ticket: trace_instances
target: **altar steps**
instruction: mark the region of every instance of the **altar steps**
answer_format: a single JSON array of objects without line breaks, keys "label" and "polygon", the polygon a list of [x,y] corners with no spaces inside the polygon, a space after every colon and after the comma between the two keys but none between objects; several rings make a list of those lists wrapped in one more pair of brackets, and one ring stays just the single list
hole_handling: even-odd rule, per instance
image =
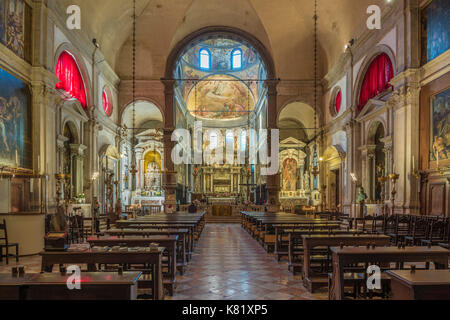
[{"label": "altar steps", "polygon": [[232,224],[237,223],[235,224],[241,223],[241,218],[238,216],[207,216],[205,217],[206,223],[217,223]]}]

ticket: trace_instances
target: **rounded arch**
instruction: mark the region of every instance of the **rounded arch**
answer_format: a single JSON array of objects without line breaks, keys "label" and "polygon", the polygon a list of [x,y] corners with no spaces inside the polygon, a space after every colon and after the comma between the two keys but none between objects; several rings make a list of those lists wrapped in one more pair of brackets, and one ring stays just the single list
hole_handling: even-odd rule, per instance
[{"label": "rounded arch", "polygon": [[160,171],[164,170],[163,169],[163,164],[162,160],[163,156],[159,150],[154,150],[148,149],[150,150],[146,150],[143,155],[144,163],[144,170],[146,170],[149,163],[154,162],[158,165]]},{"label": "rounded arch", "polygon": [[80,144],[80,139],[79,130],[76,124],[76,123],[69,119],[65,119],[63,123],[62,130],[63,135],[65,136],[65,128],[67,127],[74,139],[73,143],[76,144]]},{"label": "rounded arch", "polygon": [[383,136],[384,138],[386,135],[386,127],[384,122],[383,119],[376,118],[369,123],[367,128],[367,144],[370,145],[374,145],[377,143],[376,138],[377,134],[379,131],[380,125],[382,130]]},{"label": "rounded arch", "polygon": [[275,79],[276,74],[274,61],[270,53],[260,40],[247,32],[237,28],[224,26],[210,26],[198,30],[187,36],[175,45],[171,51],[167,59],[165,73],[165,79],[172,79],[175,71],[177,62],[184,52],[196,43],[196,40],[208,38],[227,37],[237,41],[246,41],[258,52],[265,65],[268,79]]},{"label": "rounded arch", "polygon": [[330,145],[332,146],[328,146],[323,155],[323,160],[325,161],[329,161],[338,158],[343,159],[341,158],[345,157],[345,152],[341,145]]},{"label": "rounded arch", "polygon": [[53,58],[52,72],[55,76],[58,60],[60,56],[63,52],[68,52],[74,59],[80,71],[85,89],[86,97],[87,108],[92,105],[91,80],[86,64],[84,63],[84,59],[81,58],[82,56],[81,52],[69,43],[65,42],[61,44],[55,51]]},{"label": "rounded arch", "polygon": [[363,81],[369,67],[374,59],[381,54],[386,54],[389,58],[392,64],[393,70],[393,76],[395,77],[397,74],[397,62],[396,57],[393,51],[389,46],[385,45],[377,45],[368,51],[367,55],[362,64],[360,69],[359,69],[355,83],[354,92],[354,96],[351,98],[355,106],[359,106],[359,100]]},{"label": "rounded arch", "polygon": [[[137,103],[136,104],[140,102],[145,102],[150,104],[156,107],[161,115],[163,124],[165,120],[165,117],[164,110],[159,103],[152,99],[147,97],[136,97],[135,102]],[[125,114],[128,109],[132,108],[133,104],[133,100],[131,98],[129,101],[124,104],[120,111],[119,117],[120,121],[119,123],[122,125],[124,124],[124,118]]]},{"label": "rounded arch", "polygon": [[105,156],[107,156],[116,160],[120,160],[121,157],[119,152],[116,147],[110,144],[104,144],[100,149],[99,153],[99,157],[102,158]]},{"label": "rounded arch", "polygon": [[[277,125],[279,126],[282,121],[289,119],[294,119],[302,124],[306,134],[308,138],[311,138],[313,134],[315,126],[314,121],[314,116],[315,112],[314,108],[307,103],[302,100],[295,99],[289,102],[284,105],[279,111],[277,115]],[[316,121],[317,127],[319,130],[320,120],[320,112],[317,112],[317,117]]]},{"label": "rounded arch", "polygon": [[[294,103],[299,103],[304,104],[311,108],[314,112],[314,108],[312,105],[311,101],[308,100],[301,96],[297,96],[284,101],[283,102],[280,108],[278,108],[277,117],[277,123],[279,122],[281,113],[282,113],[285,108]],[[318,107],[317,114],[317,122],[318,126],[324,125],[323,124],[324,115],[322,110],[319,105]]]}]

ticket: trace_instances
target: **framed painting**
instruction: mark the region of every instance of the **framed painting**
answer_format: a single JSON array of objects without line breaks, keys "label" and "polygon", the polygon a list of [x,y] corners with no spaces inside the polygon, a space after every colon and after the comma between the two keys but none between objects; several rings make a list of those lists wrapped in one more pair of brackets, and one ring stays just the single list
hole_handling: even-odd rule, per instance
[{"label": "framed painting", "polygon": [[31,160],[32,156],[31,143],[31,95],[27,84],[16,78],[7,72],[0,68],[0,165],[10,167],[31,169]]},{"label": "framed painting", "polygon": [[24,59],[29,62],[31,58],[31,7],[23,0],[2,0],[0,3],[0,42],[22,59]]},{"label": "framed painting", "polygon": [[[296,159],[288,158],[284,160],[283,165],[282,171],[283,187],[283,191],[296,191],[297,165]],[[290,195],[291,197],[291,192]]]},{"label": "framed painting", "polygon": [[431,136],[430,147],[430,161],[441,161],[450,159],[450,88],[445,90],[432,96],[430,101],[431,123],[430,127],[431,131],[430,138]]}]

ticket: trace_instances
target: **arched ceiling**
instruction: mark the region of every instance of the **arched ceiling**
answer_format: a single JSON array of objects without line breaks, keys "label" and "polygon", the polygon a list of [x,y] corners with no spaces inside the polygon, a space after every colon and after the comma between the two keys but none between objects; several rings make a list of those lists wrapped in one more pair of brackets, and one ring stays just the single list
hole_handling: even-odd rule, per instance
[{"label": "arched ceiling", "polygon": [[[164,75],[165,64],[170,51],[178,42],[189,34],[203,27],[221,25],[238,28],[252,34],[262,42],[273,56],[278,77],[282,79],[310,79],[313,74],[313,0],[225,0],[137,0],[138,21],[137,26],[137,79],[158,79]],[[66,5],[79,4],[82,11],[82,22],[88,26],[83,29],[89,37],[98,39],[103,53],[111,66],[122,79],[129,79],[131,74],[131,60],[132,0],[51,0],[60,1]],[[352,38],[356,38],[365,30],[365,22],[368,16],[366,12],[368,6],[374,4],[385,10],[387,0],[319,0],[319,35],[321,76],[325,74],[338,60],[344,49],[344,45]]]},{"label": "arched ceiling", "polygon": [[[307,104],[300,102],[294,102],[285,106],[280,113],[278,120],[279,127],[287,128],[282,125],[284,123],[293,123],[297,122],[301,124],[300,128],[305,128],[305,132],[308,138],[312,138],[314,135],[314,109]],[[318,119],[315,120],[318,121]]]},{"label": "arched ceiling", "polygon": [[[135,121],[136,129],[141,128],[147,124],[153,122],[162,122],[163,118],[161,113],[158,107],[152,103],[145,101],[137,101],[135,105]],[[131,104],[125,108],[122,117],[122,124],[125,124],[129,128],[133,128],[133,108]]]}]

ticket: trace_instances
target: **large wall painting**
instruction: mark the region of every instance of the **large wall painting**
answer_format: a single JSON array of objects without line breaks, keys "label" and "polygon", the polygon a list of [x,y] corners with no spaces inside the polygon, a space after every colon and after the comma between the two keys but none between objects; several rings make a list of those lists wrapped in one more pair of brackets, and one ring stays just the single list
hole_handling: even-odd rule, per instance
[{"label": "large wall painting", "polygon": [[187,107],[189,111],[196,117],[206,119],[236,119],[247,116],[249,112],[253,111],[255,103],[253,95],[246,85],[242,82],[233,77],[226,75],[213,75],[206,80],[199,82],[195,89],[194,87],[189,95]]},{"label": "large wall painting", "polygon": [[0,165],[12,167],[31,168],[31,124],[30,120],[31,114],[31,98],[28,86],[23,82],[0,68]]},{"label": "large wall painting", "polygon": [[285,191],[296,191],[297,187],[296,188],[297,172],[297,163],[296,159],[288,158],[284,160],[283,165],[282,172],[283,186],[282,190]]},{"label": "large wall painting", "polygon": [[431,139],[430,146],[431,144],[430,157],[431,161],[437,161],[437,155],[439,155],[439,160],[446,160],[450,159],[450,89],[448,89],[431,97]]},{"label": "large wall painting", "polygon": [[426,62],[431,61],[446,51],[450,48],[450,1],[446,0],[434,0],[423,10],[422,17],[424,32],[426,32],[426,53],[427,55]]},{"label": "large wall painting", "polygon": [[0,3],[0,42],[21,58],[29,61],[30,57],[31,37],[31,8],[22,0],[2,0]]}]

